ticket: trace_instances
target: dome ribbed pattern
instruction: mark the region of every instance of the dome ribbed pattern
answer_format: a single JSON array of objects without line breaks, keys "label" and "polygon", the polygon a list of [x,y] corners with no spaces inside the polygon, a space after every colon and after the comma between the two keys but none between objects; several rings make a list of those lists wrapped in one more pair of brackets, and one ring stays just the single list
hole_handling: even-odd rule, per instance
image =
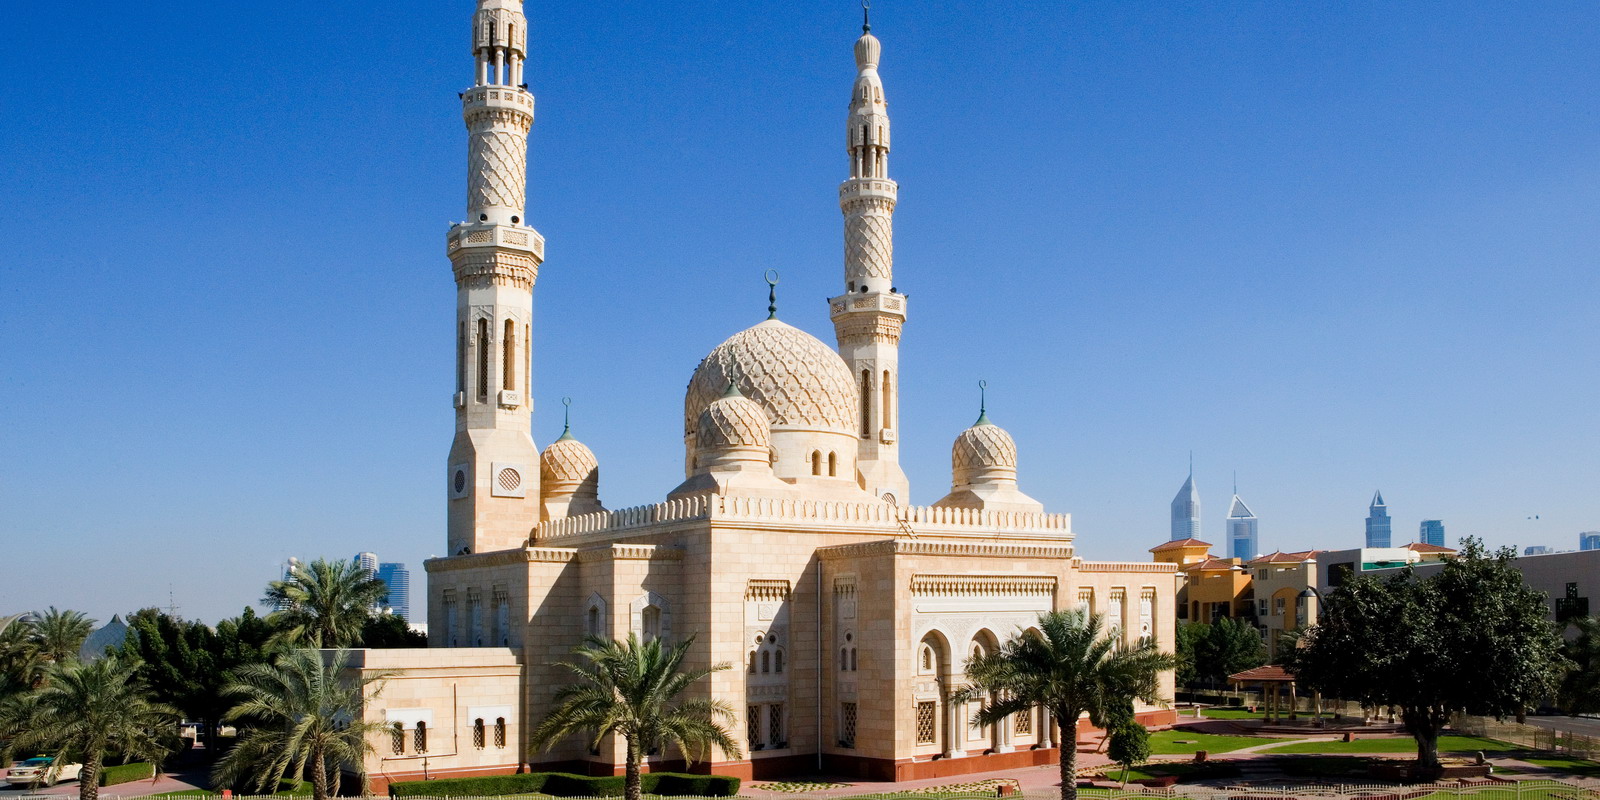
[{"label": "dome ribbed pattern", "polygon": [[858,69],[863,70],[877,67],[881,54],[881,43],[877,38],[869,33],[864,33],[856,42],[854,47],[855,59]]},{"label": "dome ribbed pattern", "polygon": [[954,471],[959,474],[967,470],[1003,467],[1015,469],[1017,462],[1017,446],[1010,434],[998,426],[988,423],[972,426],[959,434],[954,443],[952,453],[952,463]]},{"label": "dome ribbed pattern", "polygon": [[564,437],[547,446],[541,455],[540,462],[541,479],[546,482],[579,482],[587,480],[598,470],[598,462],[596,457],[588,447],[576,439]]},{"label": "dome ribbed pattern", "polygon": [[760,405],[742,396],[734,395],[719,399],[712,403],[698,416],[696,445],[705,449],[715,449],[735,447],[767,448],[770,444],[769,423],[765,412]]},{"label": "dome ribbed pattern", "polygon": [[689,382],[685,399],[685,433],[695,430],[700,413],[722,396],[731,381],[740,393],[763,408],[771,424],[850,433],[856,428],[857,404],[853,381],[844,360],[831,348],[808,333],[771,318],[728,338],[704,358]]}]

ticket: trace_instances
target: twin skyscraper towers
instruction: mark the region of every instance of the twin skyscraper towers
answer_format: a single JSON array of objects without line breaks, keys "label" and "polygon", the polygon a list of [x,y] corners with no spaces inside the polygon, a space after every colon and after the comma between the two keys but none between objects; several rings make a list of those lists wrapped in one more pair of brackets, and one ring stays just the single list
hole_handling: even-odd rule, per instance
[{"label": "twin skyscraper towers", "polygon": [[[1258,519],[1238,495],[1235,489],[1227,520],[1228,557],[1247,561],[1260,555],[1258,544]],[[1201,539],[1201,501],[1196,487],[1191,463],[1189,475],[1171,503],[1171,540]]]}]

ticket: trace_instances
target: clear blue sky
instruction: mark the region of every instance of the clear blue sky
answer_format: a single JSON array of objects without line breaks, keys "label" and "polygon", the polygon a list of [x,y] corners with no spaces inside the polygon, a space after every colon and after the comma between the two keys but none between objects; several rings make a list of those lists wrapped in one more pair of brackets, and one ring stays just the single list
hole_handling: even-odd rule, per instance
[{"label": "clear blue sky", "polygon": [[[1382,488],[1403,542],[1426,516],[1493,543],[1574,545],[1579,530],[1600,529],[1600,269],[1600,5],[1589,2],[1433,3],[877,2],[874,14],[895,136],[897,286],[913,298],[902,348],[904,457],[917,504],[947,490],[950,440],[976,416],[976,380],[990,381],[990,416],[1020,440],[1022,489],[1073,518],[1084,556],[1141,560],[1168,535],[1168,506],[1194,450],[1208,539],[1220,543],[1231,472],[1261,520],[1264,549],[1357,546],[1372,490]],[[465,138],[455,93],[471,82],[467,2],[86,3],[15,5],[0,33],[0,365],[0,612],[56,604],[100,617],[173,598],[185,614],[212,620],[253,601],[286,555],[347,557],[366,548],[413,566],[443,549],[454,292],[442,234],[464,211]],[[859,6],[835,2],[531,3],[530,85],[537,96],[528,217],[550,242],[536,294],[535,441],[560,433],[559,397],[574,396],[575,431],[601,458],[603,500],[613,507],[656,501],[681,479],[681,393],[700,356],[765,313],[764,268],[782,270],[781,317],[831,341],[824,300],[842,285],[838,184]]]}]

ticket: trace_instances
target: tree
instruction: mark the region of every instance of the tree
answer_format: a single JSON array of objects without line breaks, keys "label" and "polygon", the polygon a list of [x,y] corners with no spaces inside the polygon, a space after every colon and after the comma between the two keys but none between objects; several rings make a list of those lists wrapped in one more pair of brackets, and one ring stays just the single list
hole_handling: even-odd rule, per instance
[{"label": "tree", "polygon": [[237,669],[224,695],[237,701],[223,717],[245,728],[236,745],[219,761],[212,774],[215,784],[224,787],[243,782],[257,793],[271,793],[286,776],[296,780],[310,772],[313,800],[324,800],[338,792],[341,767],[345,764],[361,765],[374,750],[368,739],[384,730],[383,723],[362,721],[364,697],[377,697],[393,671],[375,671],[350,679],[343,674],[349,661],[348,650],[336,650],[326,661],[317,649],[288,650],[274,663],[245,664]]},{"label": "tree", "polygon": [[271,629],[247,607],[241,617],[221,622],[215,630],[198,621],[184,620],[154,608],[143,609],[128,616],[129,633],[120,650],[139,659],[142,679],[151,687],[156,700],[180,710],[187,718],[202,721],[207,744],[216,742],[215,734],[230,703],[223,695],[229,671],[246,664],[267,662],[266,644]]},{"label": "tree", "polygon": [[1123,767],[1122,784],[1126,785],[1128,773],[1135,764],[1142,763],[1150,758],[1151,752],[1149,731],[1133,717],[1131,713],[1119,718],[1115,726],[1108,733],[1109,743],[1107,755],[1116,763]]},{"label": "tree", "polygon": [[1562,709],[1570,714],[1592,714],[1600,712],[1600,616],[1576,617],[1569,622],[1577,628],[1577,635],[1563,645],[1563,654],[1573,665],[1562,679],[1558,696]]},{"label": "tree", "polygon": [[736,718],[733,709],[723,702],[706,698],[679,699],[680,695],[713,673],[731,668],[727,662],[704,668],[684,668],[684,661],[694,641],[693,636],[667,649],[658,638],[642,643],[632,634],[623,642],[591,636],[573,652],[580,660],[558,664],[578,677],[579,682],[563,687],[555,696],[555,707],[531,734],[532,747],[547,750],[564,737],[579,731],[591,737],[594,748],[609,734],[619,734],[626,742],[625,799],[641,800],[640,767],[644,754],[670,744],[691,764],[715,746],[733,759],[741,757],[741,748],[724,725]]},{"label": "tree", "polygon": [[1225,685],[1228,676],[1266,663],[1265,649],[1259,630],[1247,620],[1223,617],[1210,624],[1204,638],[1196,643],[1196,670],[1200,678],[1215,686]]},{"label": "tree", "polygon": [[114,652],[88,663],[68,660],[51,665],[45,687],[21,702],[9,704],[0,725],[0,737],[10,735],[12,749],[46,749],[52,752],[57,765],[66,763],[70,753],[84,765],[79,780],[79,800],[96,800],[100,773],[107,754],[120,755],[124,761],[147,760],[158,765],[167,752],[161,740],[170,736],[177,722],[176,711],[151,700],[149,690],[138,677],[137,663]]},{"label": "tree", "polygon": [[1417,742],[1416,777],[1429,779],[1440,773],[1436,739],[1454,712],[1502,717],[1518,714],[1552,692],[1567,661],[1560,655],[1561,640],[1555,627],[1546,617],[1546,596],[1525,586],[1510,547],[1489,555],[1479,539],[1466,539],[1459,554],[1431,576],[1419,580],[1410,569],[1383,582],[1362,576],[1347,581],[1327,597],[1319,624],[1309,630],[1289,664],[1302,684],[1328,695],[1399,708],[1404,726]]},{"label": "tree", "polygon": [[361,637],[363,646],[370,648],[418,648],[427,646],[427,638],[426,634],[413,630],[405,619],[392,613],[382,613],[369,618],[362,629]]},{"label": "tree", "polygon": [[993,652],[967,661],[967,677],[974,684],[957,695],[964,700],[983,699],[974,721],[983,725],[999,724],[1009,716],[1043,706],[1062,729],[1060,756],[1061,798],[1071,800],[1077,797],[1075,773],[1078,718],[1087,711],[1093,720],[1110,717],[1112,704],[1135,698],[1150,703],[1159,702],[1159,673],[1177,666],[1176,656],[1160,652],[1152,640],[1145,638],[1132,645],[1123,644],[1121,632],[1105,630],[1104,616],[1076,609],[1041,614],[1039,620],[1040,635],[1015,636]]},{"label": "tree", "polygon": [[94,629],[94,621],[81,612],[70,610],[59,610],[52,606],[32,623],[32,638],[40,653],[51,662],[60,663],[77,659],[82,646]]},{"label": "tree", "polygon": [[30,617],[24,616],[15,620],[4,631],[0,631],[0,683],[18,689],[33,689],[42,684],[49,662],[40,649],[34,635],[33,623]]},{"label": "tree", "polygon": [[336,648],[354,646],[359,642],[361,633],[375,606],[387,593],[387,585],[353,561],[316,559],[308,564],[297,563],[285,579],[270,582],[263,600],[264,604],[280,609],[269,615],[268,620],[277,630],[277,639],[288,645]]},{"label": "tree", "polygon": [[1197,653],[1210,631],[1210,626],[1202,622],[1188,622],[1180,621],[1177,626],[1176,635],[1176,651],[1177,663],[1175,677],[1175,684],[1192,688],[1200,678],[1197,662]]}]

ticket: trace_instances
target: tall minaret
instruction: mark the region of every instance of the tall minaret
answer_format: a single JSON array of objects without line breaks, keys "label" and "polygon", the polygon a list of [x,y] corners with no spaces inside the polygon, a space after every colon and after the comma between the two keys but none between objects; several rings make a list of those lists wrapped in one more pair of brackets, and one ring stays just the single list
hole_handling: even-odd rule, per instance
[{"label": "tall minaret", "polygon": [[455,386],[456,432],[449,456],[448,556],[520,547],[539,519],[539,454],[530,436],[532,290],[544,255],[544,239],[525,222],[527,137],[533,121],[534,100],[522,82],[528,28],[520,0],[478,0],[472,28],[472,49],[476,64],[473,86],[461,94],[465,124],[469,132],[467,221],[452,226],[447,235],[447,249],[458,288]]},{"label": "tall minaret", "polygon": [[854,44],[857,72],[847,122],[847,149],[850,156],[850,177],[840,186],[840,203],[845,221],[845,294],[830,300],[831,316],[835,326],[839,352],[854,374],[860,398],[858,477],[864,489],[897,504],[909,503],[908,481],[899,464],[897,436],[899,395],[898,344],[906,313],[906,297],[895,290],[892,278],[892,214],[897,201],[897,184],[888,177],[889,123],[882,83],[877,70],[882,45],[870,32],[870,22],[864,19],[862,36]]}]

